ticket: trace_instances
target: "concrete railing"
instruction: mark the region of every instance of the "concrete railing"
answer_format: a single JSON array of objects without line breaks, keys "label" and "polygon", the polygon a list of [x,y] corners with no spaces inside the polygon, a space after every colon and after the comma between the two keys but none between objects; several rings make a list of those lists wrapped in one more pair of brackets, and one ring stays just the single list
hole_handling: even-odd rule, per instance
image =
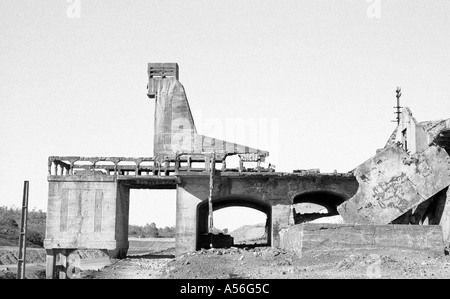
[{"label": "concrete railing", "polygon": [[129,158],[123,157],[86,157],[64,156],[53,156],[48,158],[48,174],[59,176],[74,175],[81,171],[99,171],[107,175],[133,175],[137,176],[146,175],[158,175],[160,171],[169,172],[174,171],[174,168],[171,170],[168,164],[161,165],[162,163],[157,161],[157,159],[150,157]]},{"label": "concrete railing", "polygon": [[[136,157],[132,158],[122,157],[88,157],[66,156],[53,156],[48,158],[48,174],[52,176],[68,176],[77,174],[88,171],[97,171],[109,176],[163,176],[176,175],[182,173],[207,173],[210,171],[212,155],[203,153],[199,154],[184,154],[182,153],[177,155],[175,159],[150,157]],[[244,163],[251,162],[239,156],[239,167],[232,169],[228,169],[224,157],[215,158],[215,171],[257,172],[268,172],[273,170],[269,168],[262,168],[258,162],[258,167],[252,168],[248,168],[244,167]]]}]

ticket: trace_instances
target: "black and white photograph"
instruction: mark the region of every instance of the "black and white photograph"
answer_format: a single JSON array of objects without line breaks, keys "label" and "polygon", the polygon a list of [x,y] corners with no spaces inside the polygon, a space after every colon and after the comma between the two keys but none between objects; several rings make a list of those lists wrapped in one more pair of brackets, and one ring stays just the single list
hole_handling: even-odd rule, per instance
[{"label": "black and white photograph", "polygon": [[346,280],[449,279],[450,271],[450,0],[73,0],[0,0],[0,279],[33,280],[144,280],[166,285],[170,295],[276,295],[280,281],[293,288],[298,280]]}]

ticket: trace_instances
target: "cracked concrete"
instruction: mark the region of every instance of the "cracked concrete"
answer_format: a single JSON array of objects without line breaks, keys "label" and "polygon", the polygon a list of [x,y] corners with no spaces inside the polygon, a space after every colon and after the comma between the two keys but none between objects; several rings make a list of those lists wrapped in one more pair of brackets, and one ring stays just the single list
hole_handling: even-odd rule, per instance
[{"label": "cracked concrete", "polygon": [[359,166],[355,170],[355,176],[359,184],[359,188],[356,194],[338,207],[338,211],[346,223],[369,224],[386,224],[390,223],[411,209],[419,205],[450,185],[450,158],[444,149],[436,146],[432,146],[420,153],[409,155],[399,146],[385,148],[375,156]]},{"label": "cracked concrete", "polygon": [[321,249],[359,247],[380,246],[392,248],[405,248],[417,250],[424,250],[442,253],[443,249],[442,234],[442,227],[437,225],[433,226],[390,225],[369,225],[347,224],[321,224],[305,223],[280,230],[280,248],[287,250],[292,250],[301,253],[312,249],[317,250]]}]

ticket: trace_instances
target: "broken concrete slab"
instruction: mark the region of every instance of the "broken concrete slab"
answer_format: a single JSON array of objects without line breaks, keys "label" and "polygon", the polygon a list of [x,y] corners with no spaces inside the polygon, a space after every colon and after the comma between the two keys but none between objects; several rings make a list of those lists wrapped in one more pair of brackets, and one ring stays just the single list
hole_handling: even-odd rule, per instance
[{"label": "broken concrete slab", "polygon": [[283,249],[294,251],[300,254],[305,251],[314,250],[340,248],[350,248],[373,247],[381,246],[387,248],[405,248],[417,250],[426,250],[432,252],[444,253],[444,245],[442,237],[442,227],[438,225],[429,226],[409,225],[365,225],[304,223],[280,230],[280,247]]},{"label": "broken concrete slab", "polygon": [[450,185],[450,157],[444,149],[436,146],[431,146],[423,152],[410,155],[399,146],[385,148],[370,159],[356,168],[354,174],[359,184],[359,188],[356,194],[338,207],[338,211],[346,223],[363,224],[388,224],[411,209],[430,198]]}]

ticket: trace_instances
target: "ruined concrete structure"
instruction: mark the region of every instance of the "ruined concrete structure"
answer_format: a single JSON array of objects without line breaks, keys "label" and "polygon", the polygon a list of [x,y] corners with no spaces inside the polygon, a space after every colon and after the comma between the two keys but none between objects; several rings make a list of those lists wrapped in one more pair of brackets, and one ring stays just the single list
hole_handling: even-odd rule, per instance
[{"label": "ruined concrete structure", "polygon": [[444,242],[450,242],[450,192],[448,188],[450,184],[450,157],[448,153],[450,149],[450,120],[429,121],[418,123],[413,116],[409,108],[405,108],[402,112],[399,125],[389,139],[384,149],[379,150],[376,155],[356,168],[354,173],[359,185],[356,195],[338,207],[339,212],[347,223],[372,224],[430,224],[442,226]]},{"label": "ruined concrete structure", "polygon": [[[407,213],[428,215],[429,221],[421,224],[441,224],[447,239],[449,234],[450,203],[447,192],[450,179],[449,157],[443,149],[448,150],[450,144],[449,121],[417,123],[406,109],[403,114],[402,122],[388,141],[386,147],[373,158],[352,172],[323,174],[318,171],[295,171],[291,173],[279,173],[261,165],[269,152],[201,135],[197,132],[184,88],[179,81],[179,69],[177,64],[150,64],[148,70],[148,97],[155,100],[154,154],[150,157],[50,157],[48,161],[48,179],[49,185],[48,212],[44,245],[47,251],[47,278],[65,278],[68,265],[67,256],[75,249],[101,249],[116,258],[125,258],[128,248],[128,228],[130,189],[176,189],[176,252],[181,253],[199,249],[208,230],[209,200],[210,195],[213,210],[234,206],[250,207],[267,214],[268,246],[292,246],[295,242],[299,224],[308,216],[296,215],[292,205],[303,203],[311,203],[323,206],[327,211],[326,216],[340,215],[350,223],[375,224],[401,223]],[[238,156],[240,161],[238,169],[228,169],[226,158],[232,155]],[[446,214],[438,220],[430,216],[430,207],[434,207],[432,213]],[[256,162],[258,167],[246,167],[248,162]],[[436,236],[436,230],[430,229],[432,236]],[[396,145],[400,141],[405,150]],[[382,226],[377,232],[387,231]],[[393,230],[397,234],[404,229]],[[57,266],[57,254],[61,260]],[[288,227],[294,228],[286,234]],[[423,240],[415,235],[415,240]]]},{"label": "ruined concrete structure", "polygon": [[409,155],[399,146],[386,148],[356,169],[355,174],[360,186],[355,196],[341,205],[338,210],[347,223],[375,224],[388,224],[418,205],[450,186],[450,158],[444,149],[432,146],[420,153]]},{"label": "ruined concrete structure", "polygon": [[393,247],[397,248],[421,250],[442,254],[442,230],[441,226],[422,225],[372,225],[338,224],[329,224],[303,223],[303,224],[291,226],[280,231],[282,248],[298,252],[300,254],[309,250],[316,250],[355,247]]},{"label": "ruined concrete structure", "polygon": [[267,151],[260,150],[237,144],[198,134],[184,88],[178,80],[178,65],[173,63],[169,64],[155,64],[151,63],[148,69],[149,80],[148,87],[148,97],[155,100],[155,121],[154,144],[154,154],[156,158],[164,160],[168,159],[173,160],[178,156],[185,156],[194,159],[202,158],[201,153],[216,153],[216,162],[222,162],[229,155],[241,154],[244,155],[253,155],[261,161],[269,154]]}]

